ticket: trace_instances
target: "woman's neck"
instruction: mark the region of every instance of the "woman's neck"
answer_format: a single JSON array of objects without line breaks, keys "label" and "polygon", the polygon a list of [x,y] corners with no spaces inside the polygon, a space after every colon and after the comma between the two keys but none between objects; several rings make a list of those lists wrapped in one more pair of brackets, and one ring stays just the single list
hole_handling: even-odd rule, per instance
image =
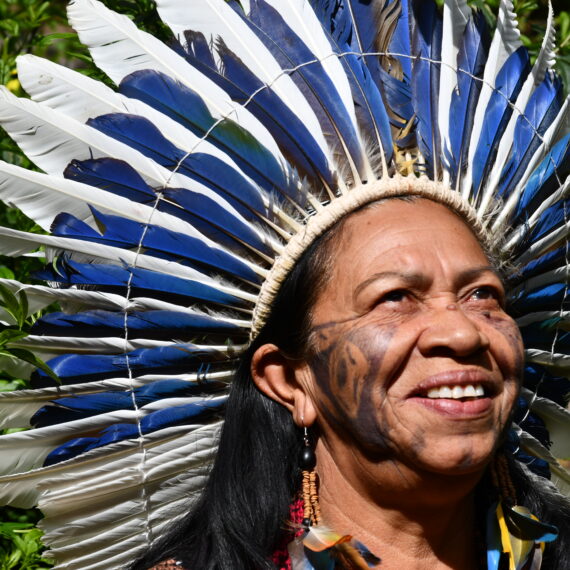
[{"label": "woman's neck", "polygon": [[440,570],[447,569],[476,570],[480,568],[481,539],[476,531],[474,490],[480,475],[453,477],[419,473],[390,461],[367,466],[361,460],[351,464],[352,468],[347,469],[340,465],[321,447],[319,451],[318,470],[321,484],[319,496],[323,523],[341,535],[350,534],[367,546],[382,562],[379,568],[405,570],[418,569]]}]

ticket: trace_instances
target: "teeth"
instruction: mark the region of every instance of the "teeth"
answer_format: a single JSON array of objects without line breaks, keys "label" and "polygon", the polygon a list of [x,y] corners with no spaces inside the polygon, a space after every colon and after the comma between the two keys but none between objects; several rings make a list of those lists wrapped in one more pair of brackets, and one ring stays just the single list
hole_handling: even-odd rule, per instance
[{"label": "teeth", "polygon": [[453,397],[453,393],[450,387],[446,386],[444,386],[439,389],[439,398],[451,398]]},{"label": "teeth", "polygon": [[468,385],[464,387],[460,386],[442,386],[438,388],[433,388],[429,390],[427,396],[432,399],[439,399],[443,398],[448,399],[457,399],[475,397],[480,397],[484,396],[484,388],[479,384],[475,385]]}]

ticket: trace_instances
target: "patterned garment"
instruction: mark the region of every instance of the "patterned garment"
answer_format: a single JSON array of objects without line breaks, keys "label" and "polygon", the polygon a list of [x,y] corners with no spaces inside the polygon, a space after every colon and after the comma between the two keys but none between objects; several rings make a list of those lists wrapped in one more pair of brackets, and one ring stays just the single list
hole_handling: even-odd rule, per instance
[{"label": "patterned garment", "polygon": [[169,559],[158,564],[148,570],[186,570],[181,563],[173,559]]}]

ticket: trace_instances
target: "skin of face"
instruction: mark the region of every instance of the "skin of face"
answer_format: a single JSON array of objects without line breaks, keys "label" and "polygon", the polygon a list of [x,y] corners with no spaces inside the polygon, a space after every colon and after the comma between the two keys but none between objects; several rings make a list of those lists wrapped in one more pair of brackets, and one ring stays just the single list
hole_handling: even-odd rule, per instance
[{"label": "skin of face", "polygon": [[[290,406],[298,424],[313,405],[322,442],[339,465],[356,456],[358,461],[376,465],[386,460],[412,469],[444,474],[475,473],[484,470],[503,433],[518,393],[523,361],[523,349],[518,327],[504,310],[504,287],[473,234],[458,216],[440,204],[423,199],[411,201],[389,200],[364,209],[347,219],[337,242],[331,274],[314,307],[310,355],[303,373],[297,373],[308,402],[300,412],[294,402]],[[485,397],[467,400],[429,399],[426,394],[431,387],[482,385]]]}]

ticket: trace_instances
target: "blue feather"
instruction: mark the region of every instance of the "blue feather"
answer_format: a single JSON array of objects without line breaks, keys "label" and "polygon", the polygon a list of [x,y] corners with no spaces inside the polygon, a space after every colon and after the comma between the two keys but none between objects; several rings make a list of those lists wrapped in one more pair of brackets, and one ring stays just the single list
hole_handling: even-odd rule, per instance
[{"label": "blue feather", "polygon": [[414,57],[411,88],[412,92],[412,104],[417,118],[416,127],[416,134],[418,146],[426,164],[426,173],[431,177],[437,179],[440,171],[441,144],[439,130],[434,127],[438,120],[438,107],[440,66],[432,64],[427,60],[440,61],[441,55],[442,20],[434,3],[430,1],[423,0],[412,4],[414,15],[414,26],[412,30],[412,49]]},{"label": "blue feather", "polygon": [[[133,98],[141,100],[175,120],[201,138],[217,123],[200,97],[192,90],[160,72],[149,70],[142,70],[134,73],[124,78],[119,87],[121,93]],[[223,119],[208,135],[208,141],[222,150],[249,176],[269,192],[275,188],[287,195],[295,197],[298,192],[274,156],[247,131],[230,119]],[[327,168],[326,159],[319,153],[311,158],[318,167]],[[190,62],[197,67],[195,60],[191,58]],[[295,146],[291,136],[289,145]],[[209,69],[202,65],[200,71]]]},{"label": "blue feather", "polygon": [[204,265],[214,268],[218,272],[225,272],[230,275],[252,283],[260,283],[260,278],[254,271],[237,257],[229,254],[220,249],[208,246],[202,240],[155,225],[145,225],[116,216],[106,215],[91,208],[95,219],[102,234],[98,233],[85,223],[68,214],[59,214],[54,220],[51,230],[54,235],[85,240],[127,249],[136,249],[140,246],[145,254],[173,261],[202,270]]},{"label": "blue feather", "polygon": [[565,332],[561,330],[555,330],[550,323],[533,323],[521,328],[521,333],[525,347],[550,351],[555,340],[556,351],[567,353],[570,348],[570,332]]},{"label": "blue feather", "polygon": [[564,200],[554,204],[542,213],[538,222],[525,238],[522,247],[535,242],[550,232],[558,228],[568,221],[568,204]]},{"label": "blue feather", "polygon": [[468,152],[476,106],[481,89],[481,81],[473,78],[482,78],[484,71],[490,41],[486,22],[482,13],[476,12],[470,17],[464,32],[463,43],[459,51],[458,58],[457,86],[452,95],[449,119],[450,132],[449,134],[450,148],[444,150],[444,155],[451,173],[451,183],[454,187],[457,180],[467,167]]},{"label": "blue feather", "polygon": [[[530,262],[520,269],[513,277],[512,283],[515,285],[532,277],[559,267],[565,259],[567,254],[567,248],[563,246],[551,251]],[[526,250],[526,243],[519,248],[522,254]]]},{"label": "blue feather", "polygon": [[203,396],[214,394],[227,388],[226,384],[213,381],[190,382],[182,380],[170,379],[157,381],[130,391],[116,391],[79,395],[56,399],[41,408],[32,416],[30,423],[34,428],[39,428],[93,416],[122,409],[133,409],[133,399],[138,408],[162,399]]},{"label": "blue feather", "polygon": [[52,451],[44,461],[44,466],[52,465],[77,456],[88,451],[121,441],[138,438],[141,434],[146,435],[167,427],[196,423],[204,423],[209,419],[218,416],[223,410],[225,404],[217,400],[211,401],[205,400],[199,403],[188,404],[154,412],[142,418],[139,424],[115,424],[103,430],[98,437],[86,437],[73,439]]},{"label": "blue feather", "polygon": [[[391,122],[398,129],[403,129],[412,119],[414,113],[411,95],[411,54],[409,13],[407,0],[401,1],[394,0],[386,2],[380,14],[382,19],[391,20],[397,12],[397,19],[387,46],[387,55],[381,57],[382,65],[379,70],[379,77],[383,95],[391,112]],[[398,139],[400,146],[406,146],[404,139]],[[402,54],[399,56],[391,56],[392,53]],[[380,46],[375,46],[377,51]]]},{"label": "blue feather", "polygon": [[125,162],[111,158],[101,158],[79,161],[73,160],[66,168],[63,176],[68,179],[96,187],[126,198],[138,203],[150,203],[156,200],[156,195],[151,187],[149,187],[138,172]]},{"label": "blue feather", "polygon": [[541,144],[542,136],[558,114],[562,105],[563,85],[560,77],[547,74],[544,80],[533,93],[526,107],[523,115],[518,118],[515,130],[513,144],[510,157],[501,174],[501,181],[499,185],[499,195],[506,196],[512,191],[525,172],[531,158]]},{"label": "blue feather", "polygon": [[[210,348],[198,347],[187,343],[161,347],[137,349],[127,354],[108,355],[110,354],[93,355],[71,354],[57,356],[49,361],[49,365],[56,373],[64,385],[88,382],[93,382],[127,375],[129,369],[134,377],[150,374],[170,375],[196,373],[206,380],[208,372],[215,368],[217,361],[227,367],[229,360],[227,355]],[[53,386],[56,382],[40,370],[36,370],[31,377],[33,388]]]},{"label": "blue feather", "polygon": [[513,110],[512,106],[515,102],[530,70],[530,62],[528,52],[525,47],[520,47],[510,55],[497,75],[495,82],[495,89],[492,94],[485,112],[481,133],[473,160],[473,186],[475,195],[479,192],[482,181],[486,179],[494,162],[502,134],[512,115]]},{"label": "blue feather", "polygon": [[547,448],[549,448],[551,444],[549,437],[549,433],[542,419],[537,415],[531,412],[527,402],[524,397],[519,396],[513,415],[513,421],[523,429],[534,437]]},{"label": "blue feather", "polygon": [[146,118],[116,113],[88,120],[88,124],[106,134],[136,149],[162,166],[170,170],[181,173],[201,183],[218,193],[242,214],[252,219],[250,209],[265,216],[267,213],[260,190],[243,177],[240,172],[215,156],[198,152],[190,154],[176,147]]},{"label": "blue feather", "polygon": [[529,290],[524,289],[517,293],[516,297],[509,301],[510,310],[515,314],[523,314],[530,312],[567,309],[570,305],[570,299],[567,294],[566,284],[559,282]]},{"label": "blue feather", "polygon": [[515,213],[515,219],[520,218],[526,212],[532,212],[536,210],[541,203],[557,189],[570,173],[570,133],[554,145],[550,151],[532,174],[524,188]]},{"label": "blue feather", "polygon": [[148,296],[172,302],[179,300],[188,304],[190,299],[201,302],[209,302],[224,305],[239,307],[248,304],[241,299],[233,295],[223,292],[212,286],[198,282],[171,276],[140,268],[103,264],[80,263],[70,259],[65,254],[57,258],[56,267],[47,268],[37,273],[37,278],[60,283],[68,286],[75,285],[97,285],[103,290],[125,293],[129,282],[131,289],[131,296]]},{"label": "blue feather", "polygon": [[[381,78],[381,84],[382,94],[387,103],[387,105],[391,112],[390,119],[391,123],[398,129],[403,129],[413,117],[413,109],[411,91],[411,85],[390,75],[387,71],[381,68],[379,73]],[[400,146],[405,144],[399,139]]]},{"label": "blue feather", "polygon": [[184,341],[183,337],[208,335],[208,338],[213,338],[217,335],[222,339],[226,339],[230,335],[234,337],[248,334],[230,322],[199,314],[190,314],[182,312],[159,310],[140,311],[129,313],[125,319],[125,313],[100,310],[91,310],[74,314],[58,312],[48,314],[36,321],[31,330],[32,334],[54,336],[69,336],[72,328],[73,335],[82,338],[121,337],[125,335],[125,327],[128,332],[129,339],[141,338],[170,340],[174,338]]},{"label": "blue feather", "polygon": [[349,81],[354,102],[358,124],[364,139],[372,144],[371,153],[379,152],[381,148],[388,163],[392,158],[393,152],[393,144],[389,118],[386,109],[381,93],[368,68],[365,64],[364,58],[351,53],[350,38],[350,23],[347,18],[347,10],[341,10],[339,18],[334,14],[330,6],[331,2],[315,5],[315,1],[311,3],[324,26],[328,22],[329,26],[325,30],[336,52],[343,55],[340,59]]},{"label": "blue feather", "polygon": [[[203,155],[186,163],[185,153],[170,143],[150,121],[141,117],[116,113],[98,117],[89,121],[91,126],[135,148],[159,164],[175,172],[179,168],[181,173],[193,178],[197,178],[215,191],[220,193],[241,211],[249,213],[241,201],[246,199],[255,191],[236,171],[217,158]],[[192,207],[188,209],[187,215],[191,216],[193,225],[201,232],[217,242],[231,249],[241,251],[241,242],[266,254],[272,254],[271,249],[261,241],[260,237],[247,223],[243,223],[210,198],[196,192],[185,190],[191,194]],[[234,183],[237,195],[241,191],[247,195],[239,198],[240,202],[236,203],[235,196],[230,189]],[[259,196],[255,196],[262,212],[263,205]],[[198,173],[191,166],[197,168]]]},{"label": "blue feather", "polygon": [[412,65],[411,52],[410,31],[411,27],[409,5],[409,0],[392,0],[392,4],[398,4],[400,8],[400,13],[397,24],[389,45],[389,49],[390,53],[405,54],[401,57],[395,56],[401,67],[404,83],[409,84],[412,73]]},{"label": "blue feather", "polygon": [[[291,76],[317,115],[323,132],[328,134],[330,148],[335,149],[337,153],[344,153],[345,146],[358,171],[362,173],[363,169],[359,140],[353,124],[335,86],[316,57],[288,25],[277,11],[263,0],[251,0],[249,20],[245,20],[284,69],[299,68]],[[225,75],[231,77],[223,51],[218,51],[226,64]],[[308,62],[315,62],[310,65],[303,65]]]},{"label": "blue feather", "polygon": [[371,141],[373,146],[370,153],[380,152],[380,146],[387,162],[393,158],[393,143],[389,118],[381,94],[371,76],[368,69],[362,59],[350,53],[342,58],[343,66],[349,78],[359,126],[365,140]]}]

